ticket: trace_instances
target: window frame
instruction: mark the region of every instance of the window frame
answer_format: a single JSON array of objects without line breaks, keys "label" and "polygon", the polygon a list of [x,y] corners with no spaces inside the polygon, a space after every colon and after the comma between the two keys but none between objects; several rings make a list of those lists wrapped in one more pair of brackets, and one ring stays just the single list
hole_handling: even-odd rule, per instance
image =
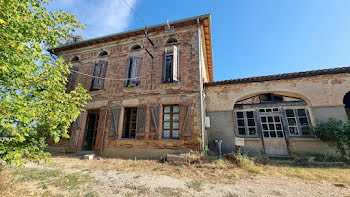
[{"label": "window frame", "polygon": [[[305,107],[287,107],[283,109],[284,113],[283,115],[284,115],[286,119],[286,126],[288,130],[289,133],[288,133],[290,137],[308,137],[312,136],[310,133],[307,135],[302,134],[302,128],[307,128],[305,127],[311,128],[312,124],[311,119],[309,114],[309,110]],[[292,118],[287,116],[287,110],[293,110],[293,115],[294,120],[295,118],[296,126],[290,126],[288,120],[288,118]],[[301,125],[300,120],[300,118],[305,118],[307,119],[308,126]],[[290,127],[293,127],[297,129],[298,130],[298,134],[292,134],[290,131]],[[302,110],[301,109],[305,111],[305,116],[302,116],[300,117],[298,113],[298,110]]]},{"label": "window frame", "polygon": [[[163,105],[162,116],[162,139],[172,139],[176,140],[180,139],[180,106],[177,104],[165,104],[167,105]],[[169,130],[169,137],[164,137],[164,132],[165,130]],[[165,121],[165,116],[166,114],[170,114],[170,119],[169,121]],[[170,126],[169,129],[165,129],[165,122],[169,122]],[[173,137],[173,133],[175,129],[176,130],[178,131],[178,135],[177,137]],[[176,114],[178,114],[178,120],[176,121],[173,120],[173,115]],[[176,122],[178,123],[178,128],[176,129],[173,128],[173,123]],[[166,113],[165,110],[166,107],[170,106],[170,113]],[[174,112],[174,107],[178,107],[178,111],[175,114]]]},{"label": "window frame", "polygon": [[[121,139],[127,139],[131,140],[136,139],[137,125],[137,107],[133,106],[129,106],[131,107],[124,107],[123,125],[121,135]],[[127,121],[127,118],[131,118],[129,122],[129,126],[128,130],[129,134],[129,137],[125,137],[125,133]],[[134,136],[132,136],[132,122],[133,124],[132,116],[135,115],[135,119],[134,121],[135,123]],[[132,110],[128,117],[127,110],[128,109]],[[133,109],[135,110],[133,114]]]},{"label": "window frame", "polygon": [[[234,110],[235,116],[236,134],[237,136],[242,137],[250,138],[254,138],[258,137],[257,133],[258,131],[257,122],[258,124],[257,118],[257,114],[255,109],[248,109],[244,110]],[[254,119],[255,126],[249,126],[248,123],[248,119]],[[245,130],[246,134],[244,135],[239,134],[239,128],[245,128]],[[253,135],[249,135],[249,128],[255,128],[255,134]],[[246,112],[253,112],[253,118],[248,118],[246,114],[248,113]],[[239,126],[238,124],[238,120],[241,119],[239,120],[244,120],[244,126]],[[240,118],[239,119],[237,114],[239,112],[243,112],[243,118]]]}]

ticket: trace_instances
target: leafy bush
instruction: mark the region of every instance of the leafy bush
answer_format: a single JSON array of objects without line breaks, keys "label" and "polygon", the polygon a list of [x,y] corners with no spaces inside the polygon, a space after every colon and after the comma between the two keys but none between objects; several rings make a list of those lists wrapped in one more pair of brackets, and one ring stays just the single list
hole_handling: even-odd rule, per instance
[{"label": "leafy bush", "polygon": [[344,123],[343,121],[334,119],[335,118],[330,118],[328,122],[324,122],[317,120],[315,125],[310,132],[321,140],[328,143],[331,146],[336,147],[337,150],[341,155],[344,159],[349,158],[350,154],[350,121]]}]

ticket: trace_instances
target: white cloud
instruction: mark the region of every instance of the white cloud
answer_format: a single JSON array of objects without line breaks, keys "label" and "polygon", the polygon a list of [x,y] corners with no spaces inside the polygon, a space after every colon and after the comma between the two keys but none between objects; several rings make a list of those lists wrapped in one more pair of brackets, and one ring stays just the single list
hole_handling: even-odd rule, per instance
[{"label": "white cloud", "polygon": [[[81,32],[76,32],[82,35],[86,38],[90,38],[97,37],[120,32],[125,31],[128,27],[131,21],[133,14],[130,8],[121,0],[56,0],[49,5],[49,9],[56,10],[62,9],[63,11],[77,15],[77,17],[82,23],[86,24],[86,30]],[[128,4],[134,8],[136,4],[136,0],[126,0]]]}]

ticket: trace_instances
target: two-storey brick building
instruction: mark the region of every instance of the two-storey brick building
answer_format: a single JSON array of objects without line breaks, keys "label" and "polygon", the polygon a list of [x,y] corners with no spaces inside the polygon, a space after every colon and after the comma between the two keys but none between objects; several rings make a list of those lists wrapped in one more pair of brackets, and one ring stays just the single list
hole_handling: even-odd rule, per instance
[{"label": "two-storey brick building", "polygon": [[203,88],[202,84],[213,80],[211,42],[210,15],[205,15],[147,28],[147,37],[145,37],[145,29],[136,30],[83,41],[78,43],[59,47],[49,51],[73,63],[72,73],[69,77],[68,90],[74,89],[79,83],[88,90],[92,98],[86,106],[85,110],[71,128],[71,138],[54,146],[67,149],[69,151],[93,150],[104,155],[118,156],[154,157],[165,153],[177,151],[186,151],[190,149],[199,149],[205,140],[204,124],[203,119],[204,115]]}]

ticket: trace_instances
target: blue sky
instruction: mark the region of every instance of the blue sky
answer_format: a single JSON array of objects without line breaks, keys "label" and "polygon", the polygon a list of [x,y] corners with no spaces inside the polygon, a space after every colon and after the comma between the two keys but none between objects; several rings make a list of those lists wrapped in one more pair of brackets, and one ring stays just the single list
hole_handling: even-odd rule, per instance
[{"label": "blue sky", "polygon": [[[146,22],[149,26],[163,23],[167,20],[172,21],[208,13],[212,15],[213,60],[214,68],[214,80],[220,80],[310,70],[346,66],[350,66],[350,0],[224,0],[220,1],[206,0],[178,0],[174,1],[156,0],[126,0]],[[76,14],[79,20],[87,25],[87,30],[81,33],[85,38],[91,38],[143,27],[143,25],[124,3],[120,0],[56,0],[49,7],[53,9],[61,9],[67,12]]]}]

